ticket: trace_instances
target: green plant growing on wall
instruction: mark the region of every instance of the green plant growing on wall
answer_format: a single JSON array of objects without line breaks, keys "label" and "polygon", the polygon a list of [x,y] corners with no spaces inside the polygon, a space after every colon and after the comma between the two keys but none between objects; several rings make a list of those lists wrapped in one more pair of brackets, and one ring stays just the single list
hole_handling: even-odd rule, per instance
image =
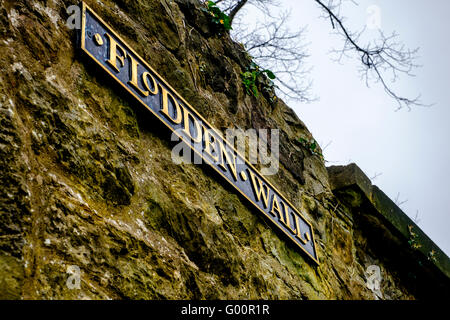
[{"label": "green plant growing on wall", "polygon": [[205,62],[201,62],[199,65],[199,71],[203,73],[207,71],[207,66]]},{"label": "green plant growing on wall", "polygon": [[310,151],[312,155],[316,155],[322,159],[323,161],[324,159],[324,157],[322,153],[318,151],[318,143],[312,138],[308,140],[301,137],[300,136],[299,141],[304,147]]},{"label": "green plant growing on wall", "polygon": [[212,22],[216,24],[217,26],[221,27],[225,30],[228,31],[232,29],[230,17],[226,14],[218,7],[216,5],[213,1],[206,1],[205,3],[207,7],[208,8],[203,11],[207,11],[212,17]]},{"label": "green plant growing on wall", "polygon": [[431,250],[428,254],[428,257],[427,257],[429,261],[431,261],[435,263],[437,262],[436,253],[436,251],[435,250]]},{"label": "green plant growing on wall", "polygon": [[410,246],[414,249],[418,249],[422,246],[418,241],[418,234],[413,231],[413,227],[412,225],[408,225],[409,235],[410,233],[410,238],[408,242]]},{"label": "green plant growing on wall", "polygon": [[272,80],[274,80],[276,77],[272,71],[268,69],[262,69],[260,66],[253,62],[252,61],[246,71],[241,73],[242,81],[248,95],[252,95],[255,97],[259,97],[258,83],[261,84],[261,90],[269,94],[272,93],[272,95],[270,98],[270,102],[274,102],[277,98],[273,92],[275,86]]}]

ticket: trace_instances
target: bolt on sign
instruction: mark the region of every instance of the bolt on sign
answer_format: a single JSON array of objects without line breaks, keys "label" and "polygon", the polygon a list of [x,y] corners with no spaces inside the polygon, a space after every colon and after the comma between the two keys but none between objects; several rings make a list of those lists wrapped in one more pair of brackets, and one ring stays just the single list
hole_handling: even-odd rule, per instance
[{"label": "bolt on sign", "polygon": [[222,136],[151,67],[131,48],[94,12],[83,1],[82,9],[81,50],[113,78],[135,99],[146,108],[158,119],[173,132],[188,146],[235,188],[244,197],[251,203],[291,240],[299,247],[317,264],[318,261],[312,226],[294,206],[241,155]]}]

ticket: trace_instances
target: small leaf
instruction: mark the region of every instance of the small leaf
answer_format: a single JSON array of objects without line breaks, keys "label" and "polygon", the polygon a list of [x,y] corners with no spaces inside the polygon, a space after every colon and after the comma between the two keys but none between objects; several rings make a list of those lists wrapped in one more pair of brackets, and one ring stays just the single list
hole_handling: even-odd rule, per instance
[{"label": "small leaf", "polygon": [[272,71],[270,70],[265,70],[266,73],[268,77],[272,80],[274,80],[276,77]]}]

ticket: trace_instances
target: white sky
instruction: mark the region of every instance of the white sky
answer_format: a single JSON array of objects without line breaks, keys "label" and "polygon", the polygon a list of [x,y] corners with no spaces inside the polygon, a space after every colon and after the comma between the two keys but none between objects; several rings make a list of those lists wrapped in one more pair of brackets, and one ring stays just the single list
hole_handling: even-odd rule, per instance
[{"label": "white sky", "polygon": [[[450,180],[450,150],[449,146],[450,130],[448,123],[450,119],[450,43],[448,33],[450,29],[450,0],[426,0],[360,0],[358,7],[350,2],[342,8],[342,13],[347,19],[346,23],[353,31],[358,31],[365,25],[369,15],[366,10],[371,4],[380,7],[381,29],[387,34],[397,30],[400,40],[411,49],[420,47],[418,63],[424,66],[415,70],[416,78],[404,77],[394,84],[397,92],[412,98],[421,93],[423,102],[436,104],[430,108],[414,107],[409,113],[406,109],[395,112],[396,102],[389,97],[377,83],[368,88],[359,77],[357,60],[344,59],[342,65],[335,63],[328,51],[343,45],[339,36],[332,34],[329,20],[319,18],[322,12],[313,0],[280,0],[283,9],[293,8],[289,27],[294,30],[307,25],[306,42],[310,43],[308,49],[310,56],[306,62],[312,67],[313,93],[321,99],[309,104],[289,103],[309,129],[322,147],[332,141],[323,152],[328,165],[339,165],[354,162],[370,177],[378,173],[383,173],[372,182],[378,186],[393,200],[400,194],[400,201],[408,200],[401,207],[413,220],[418,210],[419,226],[446,254],[450,256],[450,194],[448,184]],[[377,36],[376,31],[368,30],[368,36]],[[247,10],[247,14],[251,14],[253,10]]]}]

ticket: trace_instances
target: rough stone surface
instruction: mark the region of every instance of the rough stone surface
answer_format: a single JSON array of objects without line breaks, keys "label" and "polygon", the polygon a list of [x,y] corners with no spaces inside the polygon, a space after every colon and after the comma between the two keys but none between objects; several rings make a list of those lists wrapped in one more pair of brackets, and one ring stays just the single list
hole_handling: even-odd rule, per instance
[{"label": "rough stone surface", "polygon": [[[382,272],[381,291],[384,299],[412,299],[428,294],[409,284],[408,268],[388,254],[378,252],[369,228],[363,228],[354,207],[341,201],[333,194],[323,160],[312,154],[297,141],[299,137],[311,136],[302,121],[281,100],[272,106],[263,95],[257,98],[246,95],[239,74],[250,62],[241,45],[231,42],[229,35],[216,32],[199,2],[192,0],[90,0],[86,3],[105,20],[194,107],[216,128],[277,128],[281,130],[280,171],[269,178],[313,224],[320,264],[316,266],[225,183],[203,166],[174,164],[171,160],[170,134],[160,130],[155,119],[140,106],[104,78],[99,70],[85,61],[76,49],[76,32],[66,27],[66,9],[74,1],[0,0],[0,205],[0,299],[360,299],[375,299],[374,293],[366,287],[368,265],[377,264]],[[68,266],[78,266],[81,271],[80,289],[67,287]],[[375,221],[363,222],[368,226],[383,222]]]}]

